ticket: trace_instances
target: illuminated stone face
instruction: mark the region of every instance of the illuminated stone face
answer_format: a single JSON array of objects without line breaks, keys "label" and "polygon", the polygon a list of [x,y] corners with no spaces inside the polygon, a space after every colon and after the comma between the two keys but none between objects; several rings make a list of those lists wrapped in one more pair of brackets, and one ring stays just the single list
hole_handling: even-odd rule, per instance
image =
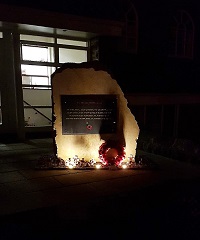
[{"label": "illuminated stone face", "polygon": [[52,77],[52,94],[55,122],[54,120],[53,126],[56,133],[55,139],[55,143],[57,151],[57,157],[61,158],[65,160],[72,158],[76,155],[81,159],[83,158],[87,161],[94,159],[99,162],[99,149],[102,143],[112,140],[124,145],[127,159],[131,154],[135,157],[136,151],[137,141],[139,133],[139,128],[135,119],[130,110],[127,106],[127,102],[122,91],[116,81],[105,70],[96,70],[92,67],[88,68],[84,68],[82,64],[75,64],[69,67],[67,65],[54,73]]}]

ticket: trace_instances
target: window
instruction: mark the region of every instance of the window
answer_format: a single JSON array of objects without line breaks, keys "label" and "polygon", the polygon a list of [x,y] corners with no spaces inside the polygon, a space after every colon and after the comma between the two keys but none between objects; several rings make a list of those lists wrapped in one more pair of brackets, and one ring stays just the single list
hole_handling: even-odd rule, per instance
[{"label": "window", "polygon": [[21,66],[22,78],[22,84],[24,88],[30,88],[34,89],[43,88],[50,88],[51,82],[50,83],[51,74],[55,71],[55,67],[41,66],[30,65],[26,65],[22,64]]},{"label": "window", "polygon": [[87,52],[86,50],[70,49],[63,48],[59,48],[59,61],[60,63],[69,62],[80,63],[86,61],[87,57]]},{"label": "window", "polygon": [[55,42],[55,38],[51,37],[42,36],[32,35],[21,34],[20,36],[20,40],[22,41],[26,41],[39,42],[49,43],[53,43]]},{"label": "window", "polygon": [[29,35],[23,35],[20,35],[21,47],[21,63],[22,79],[22,83],[23,87],[29,87],[33,89],[44,88],[46,87],[48,89],[50,85],[51,74],[54,72],[57,67],[61,66],[62,63],[69,62],[73,62],[77,63],[86,62],[87,60],[88,46],[87,41],[83,40],[78,40],[64,39],[53,37],[49,37]]},{"label": "window", "polygon": [[58,37],[57,42],[58,44],[62,44],[67,45],[76,46],[87,47],[87,42],[83,41],[79,41],[66,39],[59,39]]},{"label": "window", "polygon": [[51,74],[55,71],[55,67],[51,66],[54,62],[55,58],[54,49],[53,45],[48,46],[43,43],[42,44],[37,42],[25,42],[21,41],[21,60],[22,84],[24,88],[30,87],[30,88],[34,89],[43,88],[47,88],[47,90],[50,86],[50,80]]},{"label": "window", "polygon": [[125,49],[129,51],[136,52],[137,50],[138,26],[138,20],[136,12],[134,7],[132,3],[129,3],[131,4],[127,6],[127,10],[128,9],[125,13],[125,24],[124,35],[124,39]]},{"label": "window", "polygon": [[22,59],[25,60],[32,61],[49,62],[53,62],[54,60],[53,48],[51,47],[45,47],[40,46],[28,45],[22,44]]},{"label": "window", "polygon": [[25,127],[32,127],[51,126],[52,124],[51,118],[52,118],[51,86],[51,75],[62,63],[69,62],[74,62],[78,63],[87,61],[87,57],[88,47],[87,41],[79,40],[81,41],[76,40],[64,39],[53,37],[38,36],[30,35],[20,35],[21,51],[21,67],[22,79],[23,95],[24,107]]},{"label": "window", "polygon": [[170,27],[169,46],[169,55],[175,57],[188,58],[192,58],[193,56],[194,33],[194,25],[192,19],[189,14],[186,11],[180,10],[177,13],[177,15],[173,17],[173,22],[172,22]]}]

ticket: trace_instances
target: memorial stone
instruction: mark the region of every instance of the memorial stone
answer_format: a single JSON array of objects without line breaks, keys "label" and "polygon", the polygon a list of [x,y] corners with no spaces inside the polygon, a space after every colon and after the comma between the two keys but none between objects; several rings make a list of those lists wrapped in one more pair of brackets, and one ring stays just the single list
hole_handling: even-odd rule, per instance
[{"label": "memorial stone", "polygon": [[[53,112],[53,129],[55,134],[54,141],[55,153],[57,157],[65,160],[74,158],[74,156],[89,162],[92,159],[96,161],[100,161],[100,149],[103,143],[108,145],[107,149],[110,153],[115,152],[115,158],[119,151],[119,146],[124,147],[125,154],[122,161],[127,161],[130,155],[134,157],[136,153],[137,141],[139,133],[139,128],[137,122],[127,105],[127,101],[120,87],[117,82],[108,71],[97,62],[89,62],[80,64],[70,63],[66,63],[52,74],[52,90]],[[111,151],[113,149],[116,151]]]}]

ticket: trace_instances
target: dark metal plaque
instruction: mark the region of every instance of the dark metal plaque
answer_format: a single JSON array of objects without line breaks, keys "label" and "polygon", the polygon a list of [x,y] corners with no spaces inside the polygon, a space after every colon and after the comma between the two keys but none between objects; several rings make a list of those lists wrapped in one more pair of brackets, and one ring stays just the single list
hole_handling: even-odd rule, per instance
[{"label": "dark metal plaque", "polygon": [[117,95],[61,95],[62,124],[62,134],[65,135],[91,134],[115,133],[117,129]]}]

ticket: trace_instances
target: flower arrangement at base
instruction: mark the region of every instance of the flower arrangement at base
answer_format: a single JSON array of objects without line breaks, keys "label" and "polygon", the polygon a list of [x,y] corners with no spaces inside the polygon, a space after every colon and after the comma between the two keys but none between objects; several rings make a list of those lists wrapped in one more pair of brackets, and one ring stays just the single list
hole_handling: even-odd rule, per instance
[{"label": "flower arrangement at base", "polygon": [[[125,148],[120,142],[111,140],[110,140],[103,142],[99,149],[99,157],[101,161],[104,165],[114,165],[119,166],[120,164],[125,158],[126,153],[125,152]],[[108,153],[111,149],[115,149],[117,153],[116,156],[114,153],[112,157],[108,157]]]},{"label": "flower arrangement at base", "polygon": [[51,155],[44,155],[40,156],[40,159],[39,157],[38,162],[36,168],[43,169],[48,169],[57,168],[64,169],[66,168],[65,163],[66,162],[62,159],[58,157],[53,154]]}]

